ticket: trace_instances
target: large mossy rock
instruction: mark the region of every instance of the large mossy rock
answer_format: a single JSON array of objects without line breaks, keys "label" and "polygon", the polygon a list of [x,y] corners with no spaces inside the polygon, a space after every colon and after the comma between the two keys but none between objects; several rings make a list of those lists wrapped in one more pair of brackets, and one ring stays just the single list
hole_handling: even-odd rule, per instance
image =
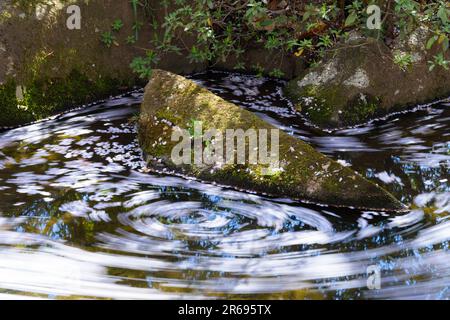
[{"label": "large mossy rock", "polygon": [[[410,106],[429,102],[450,95],[450,72],[440,67],[436,67],[433,71],[429,71],[428,61],[432,60],[438,49],[427,51],[425,47],[429,34],[426,30],[420,28],[408,38],[397,42],[391,50],[385,44],[372,38],[356,37],[330,50],[321,63],[315,67],[309,69],[300,76],[289,83],[286,89],[286,94],[296,103],[296,108],[300,111],[313,123],[324,128],[332,128],[356,125],[389,113],[403,110]],[[407,56],[411,63],[408,67],[395,62],[395,57]]]},{"label": "large mossy rock", "polygon": [[[215,128],[223,133],[225,129],[265,129],[270,130],[275,128],[252,113],[222,99],[188,79],[162,70],[154,70],[153,76],[146,88],[139,123],[139,140],[148,162],[149,168],[159,172],[169,172],[197,178],[202,181],[215,182],[238,189],[243,189],[264,194],[291,198],[336,206],[344,206],[378,210],[403,210],[402,204],[386,191],[350,169],[344,167],[320,153],[304,142],[283,132],[279,136],[279,150],[280,170],[271,175],[263,175],[263,165],[255,164],[230,164],[221,166],[213,165],[175,165],[171,158],[172,150],[180,142],[171,140],[173,130],[185,129],[189,130],[193,120],[203,123],[203,131]],[[194,135],[190,138],[195,139]]]}]

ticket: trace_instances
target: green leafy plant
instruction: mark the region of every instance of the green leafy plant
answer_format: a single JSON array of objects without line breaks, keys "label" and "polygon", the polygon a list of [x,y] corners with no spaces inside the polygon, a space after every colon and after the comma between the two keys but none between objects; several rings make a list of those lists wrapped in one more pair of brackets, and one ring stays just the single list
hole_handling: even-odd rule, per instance
[{"label": "green leafy plant", "polygon": [[152,74],[153,66],[158,62],[158,58],[155,52],[150,50],[149,49],[144,57],[135,57],[130,65],[131,69],[142,79],[148,79],[150,78]]},{"label": "green leafy plant", "polygon": [[101,40],[108,48],[111,47],[115,40],[115,36],[109,31],[107,32],[103,32],[101,35]]},{"label": "green leafy plant", "polygon": [[113,22],[112,26],[112,30],[116,32],[120,31],[123,28],[124,24],[121,19],[117,19]]},{"label": "green leafy plant", "polygon": [[[336,44],[347,39],[352,29],[364,32],[367,4],[379,4],[387,21],[383,19],[383,30],[375,35],[365,32],[370,36],[384,37],[387,29],[392,30],[388,37],[398,37],[408,37],[418,26],[426,25],[431,34],[427,44],[427,49],[435,49],[439,46],[444,58],[449,46],[449,10],[448,1],[442,0],[433,1],[393,0],[382,2],[373,0],[365,1],[358,0],[348,1],[326,0],[309,1],[301,0],[268,1],[250,0],[242,1],[230,0],[163,0],[164,16],[157,18],[150,16],[145,20],[152,29],[159,30],[151,41],[154,56],[162,56],[169,53],[185,54],[193,62],[207,63],[211,65],[231,58],[236,61],[236,69],[243,69],[247,67],[241,62],[242,55],[249,46],[257,46],[277,53],[280,59],[292,55],[303,58],[312,66],[320,60],[326,52]],[[151,11],[151,0],[130,0],[134,17],[132,33],[125,41],[129,44],[134,44],[138,41],[140,32],[144,25],[142,15]],[[412,65],[411,55],[397,55],[392,59],[404,71]],[[436,66],[447,66],[438,54],[431,63]],[[145,64],[138,59],[135,65],[140,74],[145,74],[139,66]],[[185,41],[188,37],[194,41]],[[246,66],[250,69],[256,69],[252,66]],[[258,67],[257,74],[261,73]]]},{"label": "green leafy plant", "polygon": [[445,70],[449,70],[450,61],[446,60],[444,57],[443,53],[439,53],[432,58],[435,58],[431,61],[428,61],[429,65],[429,70],[432,71],[435,67],[439,66],[445,69]]},{"label": "green leafy plant", "polygon": [[251,66],[253,72],[255,72],[257,77],[262,77],[264,74],[264,68],[258,63],[253,65],[252,64],[252,68]]},{"label": "green leafy plant", "polygon": [[394,52],[394,63],[398,66],[404,71],[405,71],[411,66],[413,62],[413,58],[411,54],[409,53],[399,51],[395,51],[397,52]]},{"label": "green leafy plant", "polygon": [[333,45],[333,41],[331,39],[330,35],[324,35],[326,36],[321,36],[319,39],[318,46],[321,47],[327,48],[332,46]]},{"label": "green leafy plant", "polygon": [[134,35],[130,35],[132,36],[128,36],[126,40],[126,43],[129,44],[134,44],[136,43],[136,39]]},{"label": "green leafy plant", "polygon": [[273,69],[269,74],[269,76],[277,78],[283,78],[285,74],[284,73],[284,72],[277,68]]}]

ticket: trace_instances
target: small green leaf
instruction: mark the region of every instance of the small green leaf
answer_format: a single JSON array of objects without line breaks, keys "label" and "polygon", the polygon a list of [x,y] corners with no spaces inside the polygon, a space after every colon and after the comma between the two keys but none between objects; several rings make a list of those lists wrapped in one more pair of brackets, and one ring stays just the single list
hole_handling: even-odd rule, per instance
[{"label": "small green leaf", "polygon": [[449,38],[446,36],[442,44],[444,52],[445,50],[446,52],[449,48]]},{"label": "small green leaf", "polygon": [[310,18],[311,14],[311,13],[307,11],[308,12],[305,12],[303,16],[303,20],[302,21],[304,22],[308,20]]},{"label": "small green leaf", "polygon": [[265,20],[261,22],[258,24],[262,27],[266,27],[269,26],[273,24],[273,20]]},{"label": "small green leaf", "polygon": [[354,24],[358,17],[356,12],[352,12],[347,18],[345,22],[345,27],[346,27],[350,26]]},{"label": "small green leaf", "polygon": [[437,15],[441,20],[443,24],[446,24],[448,21],[447,10],[445,6],[443,4],[438,10]]},{"label": "small green leaf", "polygon": [[212,10],[213,8],[214,10],[215,4],[214,6],[214,1],[210,0],[208,0],[207,3],[208,8]]}]

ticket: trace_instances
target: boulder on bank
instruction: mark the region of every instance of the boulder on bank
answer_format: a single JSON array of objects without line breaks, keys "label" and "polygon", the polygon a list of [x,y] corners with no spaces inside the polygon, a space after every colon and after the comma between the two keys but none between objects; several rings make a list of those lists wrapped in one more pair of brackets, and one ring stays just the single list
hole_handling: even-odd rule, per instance
[{"label": "boulder on bank", "polygon": [[[203,132],[214,128],[223,133],[226,129],[259,130],[264,129],[269,130],[276,129],[252,113],[222,99],[188,79],[162,70],[154,70],[152,78],[146,87],[139,123],[139,142],[146,156],[149,168],[159,172],[168,172],[193,177],[203,181],[215,182],[238,189],[242,189],[274,196],[279,196],[337,206],[345,206],[377,210],[403,210],[403,205],[386,191],[350,169],[344,167],[320,153],[304,142],[283,132],[279,132],[279,167],[275,168],[261,164],[252,164],[248,161],[244,164],[226,164],[217,162],[208,164],[175,164],[172,157],[173,149],[179,145],[179,140],[172,141],[172,132],[183,130],[192,132],[192,123],[202,123]],[[189,146],[197,138],[195,132],[189,135]],[[187,157],[192,160],[192,153]],[[272,170],[272,174],[266,174]]]},{"label": "boulder on bank", "polygon": [[[307,70],[299,77],[291,81],[286,89],[286,94],[296,103],[296,108],[312,122],[320,127],[329,128],[343,127],[359,124],[389,113],[403,110],[410,106],[429,102],[450,95],[450,72],[441,67],[436,67],[433,71],[429,71],[429,61],[438,53],[440,48],[429,50],[425,48],[429,33],[424,29],[419,28],[407,39],[397,41],[392,49],[388,48],[384,43],[375,39],[356,36],[335,48],[331,49],[320,64]],[[409,65],[399,63],[404,56],[404,62],[409,61]]]}]

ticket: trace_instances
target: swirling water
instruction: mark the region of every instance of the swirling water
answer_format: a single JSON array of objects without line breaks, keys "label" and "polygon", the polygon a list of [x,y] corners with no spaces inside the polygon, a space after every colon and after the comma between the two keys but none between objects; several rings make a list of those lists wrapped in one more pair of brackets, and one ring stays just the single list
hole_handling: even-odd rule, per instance
[{"label": "swirling water", "polygon": [[[449,163],[450,159],[450,104],[443,102],[401,116],[394,116],[356,128],[325,132],[315,129],[294,112],[282,93],[283,82],[243,75],[220,72],[208,72],[192,76],[195,80],[227,99],[253,111],[268,121],[314,146],[345,165],[349,165],[386,188],[411,207],[410,212],[397,215],[309,205],[284,199],[272,199],[179,178],[147,173],[136,139],[136,127],[130,119],[138,113],[142,92],[136,92],[38,123],[0,133],[0,298],[199,299],[210,298],[362,299],[411,298],[450,299],[450,222],[448,216],[450,209]],[[380,270],[380,289],[372,286],[370,269]]]}]

